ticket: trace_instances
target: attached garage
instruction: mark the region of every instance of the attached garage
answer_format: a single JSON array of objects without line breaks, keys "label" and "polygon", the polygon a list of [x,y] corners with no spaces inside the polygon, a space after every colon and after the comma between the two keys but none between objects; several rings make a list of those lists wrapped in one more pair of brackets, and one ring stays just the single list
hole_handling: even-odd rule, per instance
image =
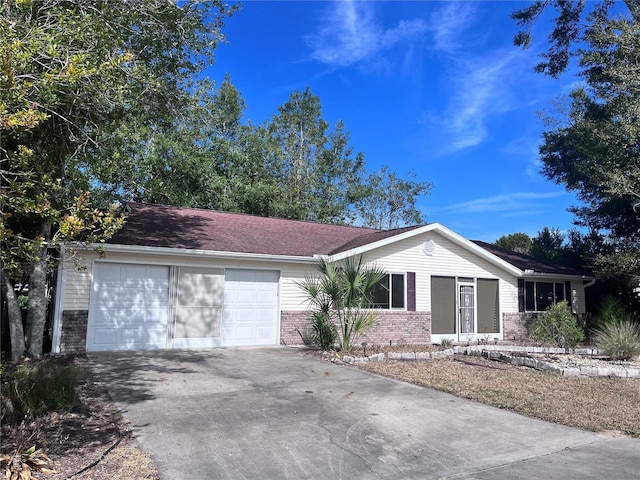
[{"label": "attached garage", "polygon": [[279,340],[279,271],[268,270],[234,269],[144,265],[96,262],[94,269],[86,344],[87,351],[140,350],[163,348],[198,348],[224,346],[254,346],[277,345]]},{"label": "attached garage", "polygon": [[227,269],[225,279],[224,303],[222,327],[222,346],[273,345],[278,343],[279,319],[278,287],[279,281],[279,272],[274,271]]},{"label": "attached garage", "polygon": [[87,351],[138,350],[158,348],[166,348],[169,305],[169,267],[163,266],[139,265],[108,263],[95,263],[87,334]]}]

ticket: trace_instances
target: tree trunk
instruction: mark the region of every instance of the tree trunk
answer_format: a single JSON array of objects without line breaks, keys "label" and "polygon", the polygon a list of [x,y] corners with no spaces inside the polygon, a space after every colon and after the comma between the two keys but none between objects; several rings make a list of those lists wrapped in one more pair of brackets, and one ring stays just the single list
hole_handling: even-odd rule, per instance
[{"label": "tree trunk", "polygon": [[27,348],[29,357],[34,358],[38,358],[42,357],[44,331],[46,322],[47,302],[46,294],[47,266],[49,258],[48,251],[48,247],[51,231],[51,225],[47,223],[42,226],[41,234],[44,240],[40,253],[32,262],[29,278],[29,294],[27,318]]},{"label": "tree trunk", "polygon": [[11,346],[11,360],[16,361],[21,359],[25,350],[25,339],[21,312],[12,282],[5,270],[0,270],[0,277],[3,294],[7,303]]}]

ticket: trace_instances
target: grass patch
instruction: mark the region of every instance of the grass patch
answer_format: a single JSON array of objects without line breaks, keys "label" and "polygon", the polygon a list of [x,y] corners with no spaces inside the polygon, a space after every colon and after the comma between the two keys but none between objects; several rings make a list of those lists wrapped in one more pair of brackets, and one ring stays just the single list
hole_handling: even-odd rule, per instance
[{"label": "grass patch", "polygon": [[2,376],[2,388],[1,417],[3,422],[19,422],[28,417],[37,417],[53,411],[71,409],[75,404],[77,397],[76,390],[82,370],[72,365],[60,365],[57,361],[50,359],[45,360],[25,362],[16,366],[15,369],[3,371]]},{"label": "grass patch", "polygon": [[393,361],[364,363],[358,366],[362,369],[407,382],[441,391],[529,416],[552,422],[596,432],[619,431],[631,436],[640,437],[640,416],[637,409],[640,404],[640,379],[623,379],[567,377],[505,364],[498,364],[482,358],[468,359],[463,362],[452,359],[419,362]]}]

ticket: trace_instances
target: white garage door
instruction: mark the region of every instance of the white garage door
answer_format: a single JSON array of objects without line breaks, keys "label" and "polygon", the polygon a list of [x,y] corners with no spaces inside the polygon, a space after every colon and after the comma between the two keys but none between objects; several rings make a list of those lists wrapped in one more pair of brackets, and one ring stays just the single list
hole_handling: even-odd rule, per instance
[{"label": "white garage door", "polygon": [[279,272],[274,271],[227,269],[225,273],[225,279],[221,341],[222,346],[273,345],[278,345],[278,294]]},{"label": "white garage door", "polygon": [[167,332],[169,296],[169,268],[164,266],[137,265],[106,263],[96,263],[94,269],[90,314],[87,335],[87,351],[122,350],[140,350],[167,347]]}]

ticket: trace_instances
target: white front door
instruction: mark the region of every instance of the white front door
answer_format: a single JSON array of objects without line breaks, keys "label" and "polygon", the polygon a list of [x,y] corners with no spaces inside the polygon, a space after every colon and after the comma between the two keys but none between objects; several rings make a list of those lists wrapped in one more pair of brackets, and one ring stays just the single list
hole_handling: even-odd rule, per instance
[{"label": "white front door", "polygon": [[223,310],[221,336],[221,346],[277,345],[279,340],[279,303],[278,299],[279,283],[279,271],[273,271],[234,269],[226,269],[225,276]]},{"label": "white front door", "polygon": [[106,263],[97,262],[94,266],[89,317],[86,342],[87,351],[129,350],[140,350],[158,348],[166,348],[169,305],[169,268],[164,266]]}]

